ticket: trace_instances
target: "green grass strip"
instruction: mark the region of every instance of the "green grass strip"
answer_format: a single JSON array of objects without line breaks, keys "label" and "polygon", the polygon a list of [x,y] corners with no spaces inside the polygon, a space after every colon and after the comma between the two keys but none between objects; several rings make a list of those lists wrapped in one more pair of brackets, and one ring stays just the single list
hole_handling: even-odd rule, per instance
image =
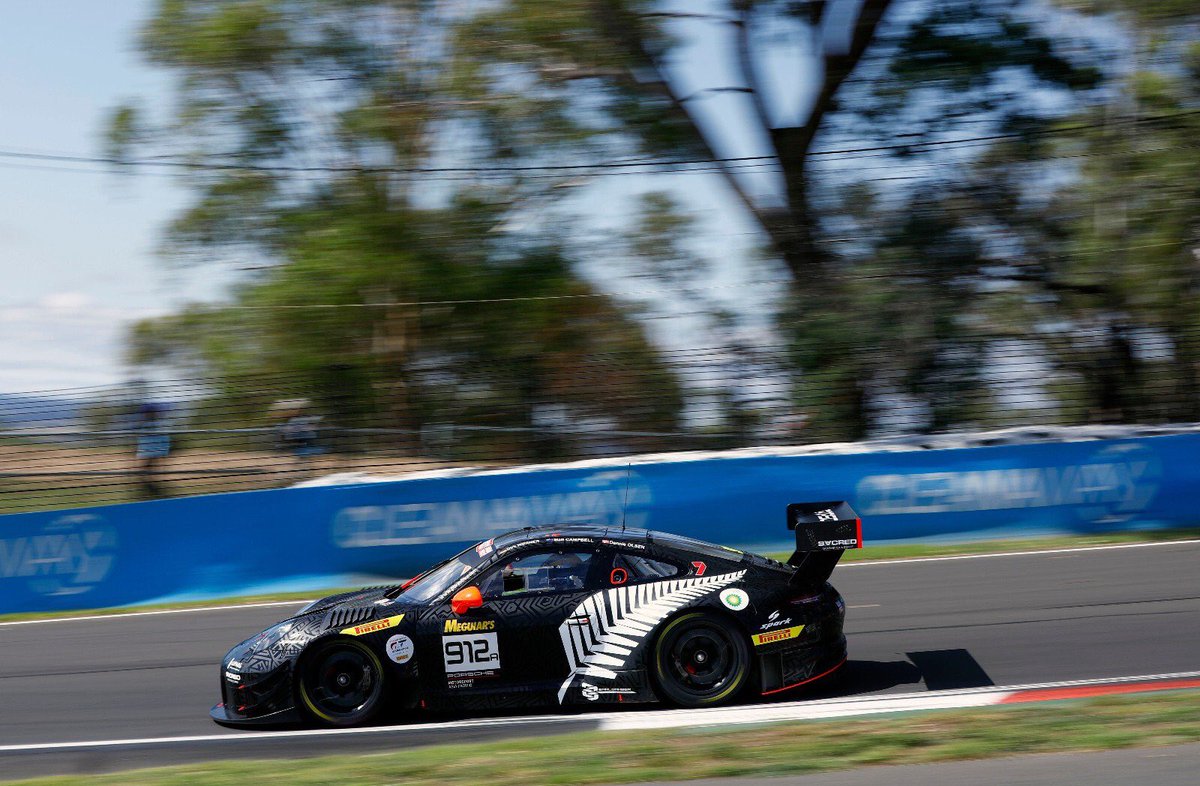
[{"label": "green grass strip", "polygon": [[153,604],[135,606],[50,612],[29,612],[4,614],[0,615],[0,622],[68,618],[82,616],[103,616],[166,610],[197,609],[257,603],[296,601],[298,606],[301,601],[315,599],[330,595],[355,590],[359,587],[314,590],[305,592],[279,593],[213,599],[209,600]]},{"label": "green grass strip", "polygon": [[36,779],[21,784],[87,784],[95,786],[200,786],[363,784],[528,786],[532,784],[598,784],[740,776],[757,778],[811,773],[872,765],[929,763],[1046,752],[1087,751],[1200,742],[1200,691],[1180,691],[1046,704],[935,712],[866,720],[815,721],[707,729],[588,733],[480,744],[443,745],[395,752],[398,742],[380,741],[387,753],[281,761],[221,761],[112,774]]}]

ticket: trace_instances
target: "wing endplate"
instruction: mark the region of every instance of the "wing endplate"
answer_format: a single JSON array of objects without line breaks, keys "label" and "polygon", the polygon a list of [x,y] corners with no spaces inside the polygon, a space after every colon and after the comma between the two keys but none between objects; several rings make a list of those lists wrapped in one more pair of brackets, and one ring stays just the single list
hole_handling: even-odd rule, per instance
[{"label": "wing endplate", "polygon": [[787,508],[787,527],[795,532],[796,550],[788,560],[788,564],[796,568],[792,584],[821,584],[827,581],[844,551],[850,548],[861,548],[863,544],[861,519],[846,501],[826,501],[789,504]]}]

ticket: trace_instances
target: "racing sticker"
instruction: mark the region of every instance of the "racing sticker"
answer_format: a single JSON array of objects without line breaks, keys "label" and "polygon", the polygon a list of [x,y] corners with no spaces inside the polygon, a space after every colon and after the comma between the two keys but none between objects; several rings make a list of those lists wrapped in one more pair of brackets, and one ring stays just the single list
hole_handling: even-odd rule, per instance
[{"label": "racing sticker", "polygon": [[749,598],[746,592],[737,588],[729,588],[721,591],[720,596],[721,603],[726,607],[734,611],[741,611],[749,605]]},{"label": "racing sticker", "polygon": [[359,636],[387,629],[393,627],[403,619],[404,614],[398,615],[344,629],[339,632],[344,635]]},{"label": "racing sticker", "polygon": [[394,662],[398,664],[405,664],[412,658],[414,650],[414,645],[412,641],[408,636],[401,634],[396,634],[389,638],[386,644],[386,650],[389,658]]},{"label": "racing sticker", "polygon": [[475,674],[471,676],[488,676],[500,668],[500,658],[496,632],[465,635],[447,635],[442,637],[442,642],[445,668],[447,675],[465,672],[486,672],[486,674]]},{"label": "racing sticker", "polygon": [[761,633],[752,636],[755,646],[760,646],[796,638],[804,629],[804,625],[797,626]]},{"label": "racing sticker", "polygon": [[781,618],[781,611],[775,610],[769,616],[767,622],[763,623],[759,629],[764,631],[773,628],[777,628],[789,625],[793,622],[791,617]]},{"label": "racing sticker", "polygon": [[638,693],[634,688],[624,687],[602,688],[587,682],[583,682],[581,688],[581,693],[582,697],[589,701],[597,701],[603,696],[615,695],[618,696],[618,701],[623,701],[624,696],[634,696]]},{"label": "racing sticker", "polygon": [[444,624],[444,633],[448,634],[453,633],[461,633],[491,631],[496,629],[496,620],[475,620],[461,621],[457,619],[447,619]]}]

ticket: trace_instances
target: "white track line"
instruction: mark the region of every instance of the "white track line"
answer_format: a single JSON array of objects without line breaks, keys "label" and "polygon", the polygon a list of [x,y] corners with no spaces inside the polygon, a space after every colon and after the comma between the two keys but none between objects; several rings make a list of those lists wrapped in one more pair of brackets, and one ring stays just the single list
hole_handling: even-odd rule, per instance
[{"label": "white track line", "polygon": [[[1170,546],[1200,545],[1200,540],[1192,539],[1145,543],[1119,544],[1039,550],[1003,552],[980,554],[869,560],[841,563],[839,569],[917,563],[1027,556],[1032,556]],[[61,622],[112,620],[135,617],[195,613],[308,604],[310,600],[233,604],[217,606],[120,613],[48,618],[4,622],[0,622],[0,627]]]},{"label": "white track line", "polygon": [[771,722],[841,717],[857,715],[982,706],[996,703],[1002,698],[1016,692],[1042,689],[1200,678],[1200,671],[1063,681],[1016,685],[841,698],[711,709],[583,713],[585,714],[480,719],[418,724],[404,726],[232,733],[227,734],[8,745],[0,746],[0,753],[24,753],[107,747],[208,743],[236,743],[240,741],[299,738],[326,738],[370,734],[402,735],[442,730],[446,731],[526,725],[545,725],[563,722],[595,722],[603,730],[666,728]]},{"label": "white track line", "polygon": [[293,606],[300,608],[312,600],[296,600],[223,605],[217,606],[158,610],[77,616],[41,618],[37,619],[0,622],[0,627],[52,623],[123,619],[133,617],[155,616],[258,608]]},{"label": "white track line", "polygon": [[335,729],[307,729],[254,732],[235,732],[225,734],[151,738],[143,738],[9,745],[0,746],[0,754],[9,753],[131,746],[135,747],[174,744],[217,743],[233,743],[256,740],[279,740],[293,738],[318,738],[383,734],[407,734],[431,731],[514,726],[530,724],[541,725],[591,717],[582,715],[554,715],[495,719],[487,718],[459,721],[414,724],[405,726],[387,726]]},{"label": "white track line", "polygon": [[1005,557],[1034,556],[1157,547],[1167,546],[1200,545],[1200,540],[1191,539],[1144,543],[1118,544],[1036,550],[1002,552],[961,555],[869,560],[846,562],[839,564],[839,571],[848,568],[928,562],[937,562]]},{"label": "white track line", "polygon": [[1163,674],[1090,679],[1030,684],[877,695],[855,698],[838,698],[771,705],[750,705],[727,708],[655,711],[607,717],[600,722],[602,730],[625,730],[722,725],[736,725],[798,720],[814,720],[888,713],[977,707],[993,705],[1016,693],[1034,690],[1198,678],[1200,671]]}]

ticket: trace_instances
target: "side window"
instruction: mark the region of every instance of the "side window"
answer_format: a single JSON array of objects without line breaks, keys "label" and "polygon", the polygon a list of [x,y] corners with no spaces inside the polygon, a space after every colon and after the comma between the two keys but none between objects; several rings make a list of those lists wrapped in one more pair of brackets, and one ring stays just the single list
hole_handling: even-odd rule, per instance
[{"label": "side window", "polygon": [[646,581],[673,577],[680,573],[680,569],[672,564],[647,558],[641,555],[618,552],[615,556],[613,564],[613,572],[610,576],[610,583],[615,584],[626,583],[620,579],[623,570],[628,581]]},{"label": "side window", "polygon": [[586,588],[587,577],[594,555],[591,551],[568,550],[556,550],[524,554],[493,568],[481,581],[479,585],[482,597],[490,599],[536,593],[582,590]]}]

